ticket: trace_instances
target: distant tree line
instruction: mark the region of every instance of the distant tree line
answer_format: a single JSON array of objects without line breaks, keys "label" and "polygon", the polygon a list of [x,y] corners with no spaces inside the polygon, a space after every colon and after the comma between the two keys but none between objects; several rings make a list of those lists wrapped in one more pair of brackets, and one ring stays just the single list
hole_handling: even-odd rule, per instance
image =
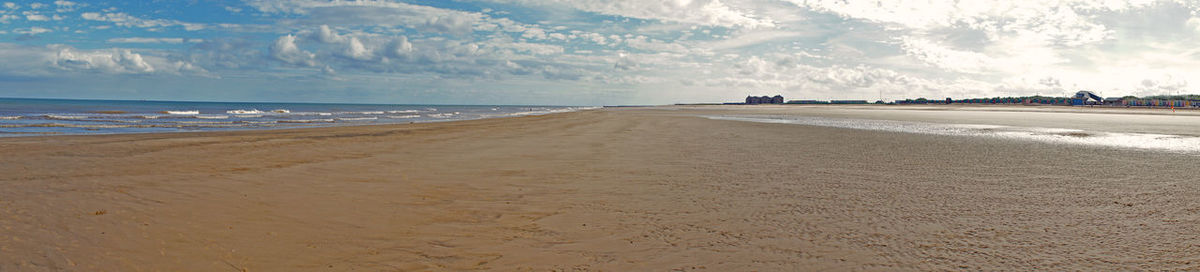
[{"label": "distant tree line", "polygon": [[[1185,94],[1183,95],[1155,95],[1142,97],[1132,96],[1133,95],[1121,97],[1126,100],[1133,99],[1148,99],[1171,100],[1200,100],[1200,94]],[[1036,95],[1034,96],[1011,96],[1003,97],[999,96],[995,97],[971,98],[972,99],[989,99],[1002,100],[1009,99],[1024,100],[1028,99],[1032,100],[1059,99],[1063,97],[1056,97]],[[912,101],[933,101],[922,97],[923,98],[911,99],[906,99]]]},{"label": "distant tree line", "polygon": [[1135,96],[1125,96],[1124,99],[1148,99],[1171,100],[1200,100],[1200,94],[1186,94],[1182,95],[1156,95],[1139,98]]}]

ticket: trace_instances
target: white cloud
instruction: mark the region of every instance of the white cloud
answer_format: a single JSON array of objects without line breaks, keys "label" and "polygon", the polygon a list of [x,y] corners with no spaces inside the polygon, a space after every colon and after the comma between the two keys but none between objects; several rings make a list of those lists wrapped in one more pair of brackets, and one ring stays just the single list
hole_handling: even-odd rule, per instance
[{"label": "white cloud", "polygon": [[145,19],[132,16],[124,13],[116,12],[96,13],[98,12],[85,12],[80,15],[83,19],[87,20],[109,22],[122,27],[154,28],[161,27],[165,27],[180,26],[189,31],[205,29],[207,27],[203,24],[187,23],[174,20],[158,19]]},{"label": "white cloud", "polygon": [[1185,91],[1189,84],[1188,80],[1183,76],[1172,74],[1162,74],[1151,78],[1143,79],[1138,89],[1138,94],[1143,95],[1168,94],[1174,94],[1181,91]]},{"label": "white cloud", "polygon": [[516,42],[512,43],[491,43],[489,45],[501,48],[513,50],[513,52],[544,56],[545,55],[553,55],[562,54],[564,51],[563,47],[556,45],[535,43]]},{"label": "white cloud", "polygon": [[[612,72],[612,64],[597,64],[556,59],[565,56],[563,46],[552,44],[526,42],[507,36],[494,36],[490,40],[472,41],[439,37],[413,39],[404,35],[386,35],[353,31],[340,27],[318,26],[311,30],[298,30],[297,34],[280,37],[269,49],[268,59],[291,65],[314,68],[328,66],[338,72],[339,76],[366,73],[410,74],[425,73],[441,78],[479,78],[496,79],[509,76],[535,76],[555,80],[594,80],[604,77],[599,73]],[[240,64],[227,66],[245,66]]]},{"label": "white cloud", "polygon": [[1012,35],[1033,33],[1052,43],[1068,46],[1075,46],[1097,42],[1110,38],[1110,31],[1102,24],[1092,21],[1088,14],[1100,11],[1120,11],[1149,5],[1151,1],[1106,1],[1101,3],[1085,0],[1047,1],[991,1],[983,0],[949,1],[900,0],[890,1],[787,0],[797,5],[850,18],[861,19],[875,22],[895,24],[914,30],[928,30],[963,27],[982,31],[993,41],[1000,40]]},{"label": "white cloud", "polygon": [[685,53],[689,51],[688,48],[678,43],[673,43],[652,39],[645,36],[638,36],[634,38],[625,40],[625,45],[631,48],[655,52]]},{"label": "white cloud", "polygon": [[804,36],[804,33],[792,31],[770,30],[757,30],[755,31],[750,31],[738,34],[738,36],[733,38],[720,40],[715,42],[708,43],[707,48],[711,50],[718,50],[735,49],[743,47],[762,43],[799,37]]},{"label": "white cloud", "polygon": [[563,6],[590,12],[634,18],[716,26],[756,28],[761,27],[774,27],[774,22],[768,19],[761,18],[744,10],[732,7],[718,0],[501,0],[501,2],[517,2],[530,5]]},{"label": "white cloud", "polygon": [[315,39],[323,43],[334,43],[343,42],[345,39],[333,31],[326,25],[321,25],[318,30],[315,34]]},{"label": "white cloud", "polygon": [[29,27],[31,28],[24,29],[20,29],[13,31],[16,33],[26,34],[33,35],[52,32],[53,30],[45,28],[39,27]]},{"label": "white cloud", "polygon": [[447,12],[450,10],[439,9],[431,7],[415,5],[404,3],[381,0],[330,1],[314,0],[247,0],[247,5],[254,7],[262,12],[277,13],[307,14],[313,9],[317,8],[340,7],[357,7],[380,8],[396,8],[409,10],[436,11]]},{"label": "white cloud", "polygon": [[623,70],[625,71],[638,69],[638,64],[633,59],[630,55],[623,53],[619,53],[617,59],[614,63],[614,68],[618,70]]},{"label": "white cloud", "polygon": [[582,37],[589,40],[594,43],[598,44],[599,45],[604,45],[607,43],[607,39],[603,35],[596,33],[587,33],[582,36]]},{"label": "white cloud", "polygon": [[[82,50],[60,45],[54,45],[43,48],[34,48],[0,47],[0,58],[8,58],[6,52],[21,52],[36,59],[44,59],[49,65],[45,71],[59,74],[63,71],[87,73],[116,74],[161,74],[211,76],[209,72],[186,61],[170,60],[161,56],[146,55],[125,49],[114,49]],[[27,67],[37,71],[39,67]]]},{"label": "white cloud", "polygon": [[314,54],[300,49],[296,44],[296,38],[292,35],[280,36],[270,47],[270,56],[277,60],[288,64],[302,66],[307,66],[311,67],[316,65]]},{"label": "white cloud", "polygon": [[1185,25],[1191,30],[1200,33],[1200,17],[1196,17],[1192,16],[1194,17],[1190,17],[1186,20]]},{"label": "white cloud", "polygon": [[[1188,84],[1179,82],[1182,72],[1200,68],[1200,62],[1194,59],[1200,52],[1182,44],[1195,43],[1200,33],[1200,19],[1193,19],[1200,10],[1195,3],[1178,3],[1171,1],[1091,1],[1077,0],[1055,1],[922,1],[918,0],[876,1],[788,0],[797,7],[838,16],[841,26],[830,29],[841,34],[817,47],[821,63],[833,64],[868,63],[907,71],[908,77],[925,83],[911,88],[931,93],[956,89],[972,90],[963,94],[983,95],[995,94],[1028,95],[1035,91],[1053,92],[1081,89],[1102,90],[1114,95],[1157,92],[1186,88]],[[855,87],[848,91],[859,92],[871,88]],[[1178,20],[1175,11],[1187,15]],[[734,39],[726,42],[737,43],[744,39]],[[1157,43],[1168,43],[1164,46],[1153,46]]]},{"label": "white cloud", "polygon": [[30,21],[49,21],[50,19],[51,18],[31,11],[26,11],[21,14],[25,15],[26,19]]},{"label": "white cloud", "polygon": [[112,38],[107,40],[108,43],[158,43],[179,44],[187,42],[194,43],[204,42],[202,39],[169,38],[157,38],[135,37],[127,37],[125,38]]},{"label": "white cloud", "polygon": [[907,53],[907,54],[936,67],[955,72],[980,74],[1002,68],[999,61],[985,54],[974,52],[950,49],[931,41],[925,39],[912,37],[903,37],[901,46]]},{"label": "white cloud", "polygon": [[522,33],[521,37],[528,39],[543,40],[547,38],[546,34],[543,29],[537,28],[528,28]]},{"label": "white cloud", "polygon": [[57,7],[55,11],[60,13],[69,12],[73,11],[80,7],[85,6],[86,5],[70,1],[62,0],[53,1],[56,7]]},{"label": "white cloud", "polygon": [[446,15],[428,18],[420,28],[427,31],[430,31],[463,35],[471,32],[475,23],[480,20],[479,16],[474,14],[451,13]]},{"label": "white cloud", "polygon": [[351,37],[348,42],[345,50],[344,55],[349,58],[362,61],[370,60],[374,57],[372,51],[368,50],[364,44],[356,37]]},{"label": "white cloud", "polygon": [[64,48],[59,51],[55,59],[54,65],[59,68],[66,70],[86,70],[117,74],[122,73],[147,73],[154,72],[154,68],[142,58],[140,54],[133,53],[128,50],[96,51],[90,52],[78,52],[68,48]]},{"label": "white cloud", "polygon": [[414,52],[414,45],[410,42],[406,36],[399,36],[398,38],[391,42],[391,45],[387,47],[390,48],[389,52],[395,57],[399,57],[408,56]]},{"label": "white cloud", "polygon": [[[153,50],[56,50],[44,60],[20,63],[56,63],[45,71],[111,74],[171,74],[213,70],[212,74],[263,74],[269,78],[304,78],[322,80],[373,78],[391,80],[414,78],[466,88],[473,84],[545,86],[541,84],[577,85],[579,89],[614,89],[671,102],[688,97],[738,97],[748,90],[778,90],[789,97],[874,99],[880,91],[893,98],[916,97],[1056,94],[1076,89],[1094,89],[1109,95],[1178,92],[1197,87],[1189,81],[1200,68],[1200,14],[1199,4],[1165,1],[999,1],[965,0],[956,1],[716,0],[491,0],[514,5],[467,2],[463,4],[496,7],[479,12],[435,7],[390,0],[249,0],[240,5],[211,4],[210,8],[253,17],[264,24],[199,24],[120,13],[116,9],[60,0],[36,10],[19,10],[26,2],[0,9],[0,22],[11,20],[23,23],[3,30],[28,44],[60,41],[29,36],[42,33],[113,29],[103,36],[79,35],[81,40],[106,41],[116,48],[126,44],[180,44]],[[52,8],[79,9],[84,20],[104,22],[81,25],[24,25],[25,20],[53,20],[76,13],[48,12]],[[158,37],[175,28],[205,31],[205,40],[182,38],[196,36]],[[0,61],[15,52],[0,44]],[[0,74],[20,74],[26,72],[0,67]],[[130,37],[112,38],[113,30]]]},{"label": "white cloud", "polygon": [[345,1],[287,0],[274,1],[261,0],[249,0],[246,4],[265,13],[276,13],[305,15],[304,20],[317,24],[338,25],[377,25],[406,26],[421,29],[425,31],[447,33],[462,35],[468,34],[473,30],[473,26],[485,18],[484,14],[395,2],[375,0]]}]

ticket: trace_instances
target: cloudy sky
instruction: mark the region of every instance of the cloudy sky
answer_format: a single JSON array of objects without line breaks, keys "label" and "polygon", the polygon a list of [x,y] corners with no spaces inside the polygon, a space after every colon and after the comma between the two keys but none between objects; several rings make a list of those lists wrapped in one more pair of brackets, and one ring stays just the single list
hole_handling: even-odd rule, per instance
[{"label": "cloudy sky", "polygon": [[1096,90],[1105,96],[1193,93],[1190,79],[1200,80],[1200,2],[1096,0],[1077,1],[779,0],[415,0],[344,1],[302,0],[78,1],[3,1],[0,16],[0,97],[104,98],[117,99],[474,104],[539,104],[578,105],[737,101],[750,94],[781,94],[790,99],[876,99],[1007,96],[1012,95],[1060,95],[1080,89]]}]

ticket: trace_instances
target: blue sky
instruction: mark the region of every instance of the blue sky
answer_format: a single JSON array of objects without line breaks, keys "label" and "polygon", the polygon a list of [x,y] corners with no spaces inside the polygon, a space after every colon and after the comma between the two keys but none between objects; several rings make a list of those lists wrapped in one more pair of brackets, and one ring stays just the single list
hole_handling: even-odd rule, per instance
[{"label": "blue sky", "polygon": [[304,0],[80,1],[0,1],[0,97],[33,97],[180,100],[476,104],[558,104],[581,105],[736,101],[745,96],[782,94],[790,99],[893,99],[919,97],[976,97],[1042,94],[1059,95],[1085,88],[1108,96],[1189,93],[1200,68],[1198,1],[1000,1],[647,0],[338,1]]}]

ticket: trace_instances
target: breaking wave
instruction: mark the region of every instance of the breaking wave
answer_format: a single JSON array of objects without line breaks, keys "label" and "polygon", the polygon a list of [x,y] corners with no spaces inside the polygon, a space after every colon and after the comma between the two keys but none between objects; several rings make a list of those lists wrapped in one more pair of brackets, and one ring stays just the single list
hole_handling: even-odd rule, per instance
[{"label": "breaking wave", "polygon": [[[336,104],[325,106],[318,104],[299,104],[276,107],[272,110],[248,107],[240,104],[216,105],[205,103],[196,105],[148,106],[138,103],[159,103],[155,102],[115,102],[102,108],[55,112],[67,108],[72,108],[75,102],[64,102],[46,111],[6,112],[0,119],[0,138],[23,135],[129,133],[278,128],[378,124],[405,124],[415,122],[435,122],[541,114],[579,110],[588,108],[554,107],[472,106],[444,106],[430,107],[354,105]],[[124,111],[112,111],[105,108],[124,108]],[[183,110],[160,110],[165,108]],[[145,109],[140,111],[127,109]]]},{"label": "breaking wave", "polygon": [[335,122],[335,119],[307,119],[303,120],[279,120],[275,122],[282,123],[330,123]]},{"label": "breaking wave", "polygon": [[162,111],[159,113],[174,115],[196,115],[201,113],[197,110],[189,110],[187,111]]}]

